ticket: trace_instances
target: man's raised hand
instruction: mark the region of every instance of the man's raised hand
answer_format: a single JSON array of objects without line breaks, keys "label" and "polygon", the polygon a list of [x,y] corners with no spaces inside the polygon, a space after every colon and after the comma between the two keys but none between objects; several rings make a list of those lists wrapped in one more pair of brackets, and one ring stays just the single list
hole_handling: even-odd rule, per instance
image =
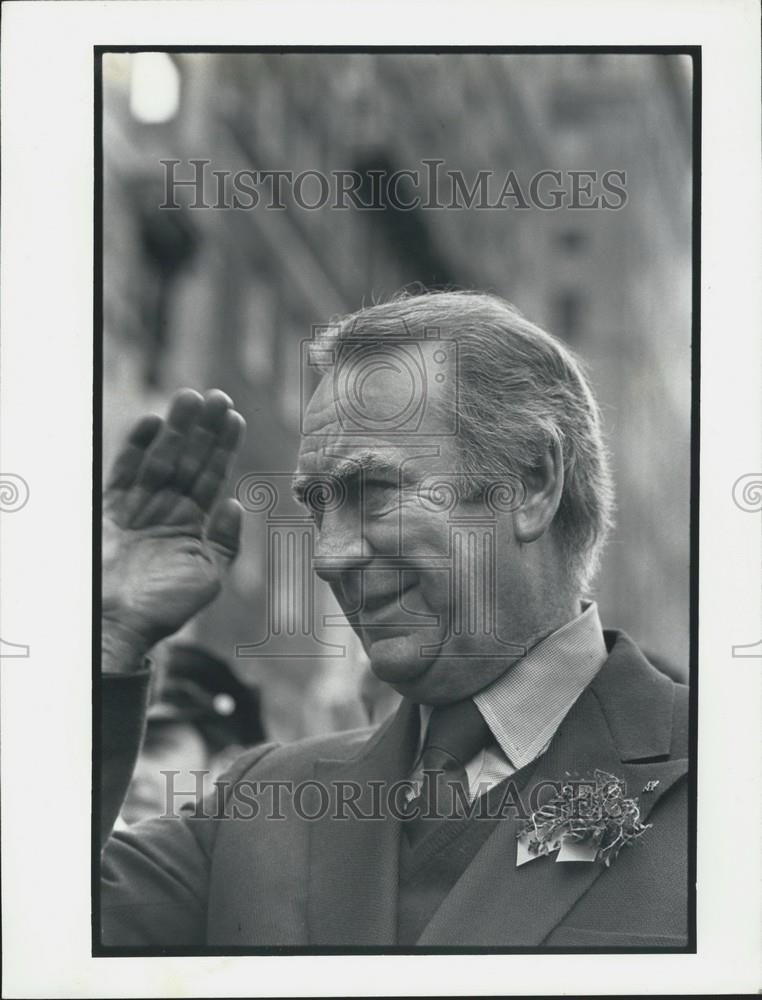
[{"label": "man's raised hand", "polygon": [[233,498],[217,501],[246,424],[225,393],[212,389],[203,395],[186,388],[174,394],[166,420],[150,414],[135,424],[112,468],[103,497],[103,669],[110,671],[131,670],[154,644],[177,630],[218,594],[223,574],[238,552],[242,511]]}]

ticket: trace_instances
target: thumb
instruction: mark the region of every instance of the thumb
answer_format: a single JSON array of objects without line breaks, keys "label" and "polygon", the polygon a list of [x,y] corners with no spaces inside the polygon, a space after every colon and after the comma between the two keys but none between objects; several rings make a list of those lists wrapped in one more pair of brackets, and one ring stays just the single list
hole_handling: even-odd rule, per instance
[{"label": "thumb", "polygon": [[242,509],[238,501],[232,498],[228,498],[216,506],[210,518],[206,532],[206,541],[211,549],[220,570],[224,570],[236,557],[239,551],[242,516]]}]

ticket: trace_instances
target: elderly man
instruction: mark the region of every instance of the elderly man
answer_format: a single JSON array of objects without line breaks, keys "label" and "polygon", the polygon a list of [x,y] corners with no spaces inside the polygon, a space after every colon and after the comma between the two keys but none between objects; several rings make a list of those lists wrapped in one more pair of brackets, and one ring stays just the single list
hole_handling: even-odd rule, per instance
[{"label": "elderly man", "polygon": [[368,655],[373,673],[403,696],[397,712],[376,730],[336,734],[287,746],[262,745],[238,760],[203,807],[109,834],[138,747],[152,644],[172,633],[218,593],[224,571],[237,553],[241,512],[235,500],[218,498],[244,423],[223,393],[178,392],[165,420],[147,416],[135,427],[113,471],[104,499],[103,686],[103,944],[114,946],[552,947],[685,947],[687,943],[687,702],[685,689],[655,669],[623,632],[603,632],[589,589],[611,519],[612,491],[596,402],[579,363],[565,347],[497,297],[465,293],[433,293],[373,306],[340,322],[315,345],[310,362],[322,373],[306,412],[293,491],[314,515],[314,569],[330,586]]}]

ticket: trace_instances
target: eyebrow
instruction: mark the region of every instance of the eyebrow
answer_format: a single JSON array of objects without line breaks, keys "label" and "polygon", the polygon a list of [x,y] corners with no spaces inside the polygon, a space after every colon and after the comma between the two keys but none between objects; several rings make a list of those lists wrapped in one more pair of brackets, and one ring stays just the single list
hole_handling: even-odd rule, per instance
[{"label": "eyebrow", "polygon": [[291,483],[292,495],[297,502],[304,503],[305,492],[311,485],[323,482],[340,484],[344,485],[352,481],[372,474],[391,475],[398,481],[404,478],[399,466],[392,463],[374,452],[367,452],[341,462],[329,472],[306,474],[294,474]]}]

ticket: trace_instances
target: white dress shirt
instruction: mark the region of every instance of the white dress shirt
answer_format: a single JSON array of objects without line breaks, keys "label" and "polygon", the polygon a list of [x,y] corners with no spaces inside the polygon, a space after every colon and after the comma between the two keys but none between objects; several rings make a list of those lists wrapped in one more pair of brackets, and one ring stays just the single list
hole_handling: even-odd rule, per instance
[{"label": "white dress shirt", "polygon": [[[597,673],[608,656],[596,604],[591,602],[583,605],[582,613],[538,643],[494,682],[473,696],[473,700],[489,727],[496,742],[479,752],[466,766],[470,801],[475,799],[542,754],[572,706]],[[410,779],[417,784],[421,781],[420,757],[432,708],[421,704],[421,731],[418,759]]]}]

